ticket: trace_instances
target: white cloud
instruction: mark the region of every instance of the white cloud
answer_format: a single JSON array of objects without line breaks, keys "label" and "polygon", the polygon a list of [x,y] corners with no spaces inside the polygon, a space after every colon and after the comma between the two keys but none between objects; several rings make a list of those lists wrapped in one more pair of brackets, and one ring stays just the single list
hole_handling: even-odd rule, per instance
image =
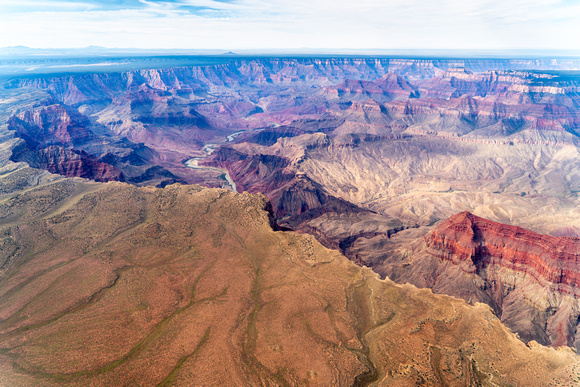
[{"label": "white cloud", "polygon": [[[558,0],[470,0],[414,1],[392,0],[386,1],[364,0],[302,0],[286,1],[240,0],[229,2],[210,0],[182,0],[177,4],[144,0],[142,9],[110,11],[71,8],[65,12],[27,12],[11,13],[0,26],[0,46],[25,45],[36,47],[80,47],[92,44],[111,47],[174,48],[210,48],[231,49],[264,48],[465,48],[484,49],[535,48],[580,49],[580,22],[580,6]],[[178,5],[185,5],[202,8],[189,9]]]},{"label": "white cloud", "polygon": [[32,0],[0,0],[0,11],[6,15],[15,12],[34,12],[39,10],[56,11],[83,11],[92,10],[98,8],[93,4],[80,1],[54,1]]}]

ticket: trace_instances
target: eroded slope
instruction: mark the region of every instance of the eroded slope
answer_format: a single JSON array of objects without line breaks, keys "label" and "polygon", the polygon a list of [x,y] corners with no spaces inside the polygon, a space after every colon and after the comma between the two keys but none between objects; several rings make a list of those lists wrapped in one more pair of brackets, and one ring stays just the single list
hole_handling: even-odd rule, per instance
[{"label": "eroded slope", "polygon": [[578,347],[578,324],[580,313],[580,306],[578,302],[578,266],[580,238],[558,237],[540,234],[518,227],[494,222],[462,211],[432,228],[426,227],[404,231],[391,237],[379,236],[358,239],[350,248],[350,253],[382,275],[401,283],[411,283],[421,287],[427,287],[438,293],[448,294],[465,299],[471,303],[484,302],[492,307],[496,315],[525,341],[534,340],[546,345]]},{"label": "eroded slope", "polygon": [[325,249],[311,236],[272,231],[265,197],[194,186],[171,186],[164,189],[135,187],[120,183],[101,184],[61,179],[56,182],[4,197],[0,209],[5,215],[1,230],[4,257],[0,286],[0,381],[5,385],[123,385],[129,383],[149,385],[417,385],[511,385],[573,384],[577,380],[578,357],[570,351],[525,345],[501,324],[486,305],[470,306],[463,301],[379,279],[368,269],[360,268],[335,251]]}]

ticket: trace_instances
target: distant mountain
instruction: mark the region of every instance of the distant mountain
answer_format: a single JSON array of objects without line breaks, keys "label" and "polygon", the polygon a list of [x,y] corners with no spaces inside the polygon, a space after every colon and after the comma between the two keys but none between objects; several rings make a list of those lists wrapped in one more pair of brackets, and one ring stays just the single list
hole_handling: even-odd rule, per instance
[{"label": "distant mountain", "polygon": [[164,55],[219,55],[223,54],[223,50],[169,49],[146,49],[124,48],[110,48],[92,45],[84,48],[32,48],[24,46],[13,46],[0,48],[0,58],[5,57],[23,58],[28,57],[42,57],[51,56],[55,57],[72,56],[78,56],[83,57],[99,55],[106,56],[116,56],[120,55],[141,56]]},{"label": "distant mountain", "polygon": [[162,55],[233,55],[269,57],[273,56],[294,57],[298,56],[317,57],[383,57],[406,58],[456,58],[485,59],[494,58],[498,59],[562,58],[580,57],[580,50],[475,50],[399,49],[314,49],[310,48],[292,49],[260,49],[232,50],[225,52],[219,49],[171,49],[161,48],[151,49],[129,48],[113,48],[95,45],[85,47],[73,48],[34,48],[23,46],[0,47],[0,57],[9,55],[34,56],[43,56],[47,55],[60,56],[77,55],[81,56],[100,55],[134,55],[139,56]]}]

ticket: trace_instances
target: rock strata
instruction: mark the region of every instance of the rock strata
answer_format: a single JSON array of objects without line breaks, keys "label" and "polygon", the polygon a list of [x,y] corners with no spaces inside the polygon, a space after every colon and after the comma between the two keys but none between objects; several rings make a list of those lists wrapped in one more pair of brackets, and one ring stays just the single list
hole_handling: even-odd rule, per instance
[{"label": "rock strata", "polygon": [[443,259],[452,261],[459,264],[465,262],[463,266],[469,274],[475,274],[489,266],[495,265],[526,274],[532,277],[540,284],[554,291],[564,292],[576,296],[580,296],[580,238],[558,237],[538,234],[520,227],[503,224],[484,219],[467,212],[462,212],[441,223],[435,230],[424,238],[430,253]]},{"label": "rock strata", "polygon": [[443,293],[462,298],[471,303],[482,302],[487,303],[501,320],[527,342],[533,340],[546,345],[558,346],[566,345],[580,350],[580,337],[578,330],[580,311],[579,289],[580,285],[580,239],[539,234],[519,227],[491,221],[466,212],[461,212],[439,223],[431,230],[424,228],[403,233],[392,239],[373,238],[360,242],[352,250],[363,262],[380,273],[400,283],[411,283],[421,287],[427,287],[438,293]]},{"label": "rock strata", "polygon": [[99,160],[97,158],[82,151],[72,150],[57,146],[52,145],[36,151],[29,150],[23,143],[13,150],[12,161],[22,161],[28,163],[31,167],[43,169],[53,173],[68,177],[80,177],[94,180],[99,182],[114,181],[125,181],[122,171],[114,166]]},{"label": "rock strata", "polygon": [[0,249],[0,384],[10,386],[116,385],[266,385],[270,386],[391,385],[507,386],[512,385],[573,385],[580,377],[578,356],[571,351],[543,347],[533,343],[526,347],[483,304],[472,306],[463,301],[379,279],[371,270],[354,265],[336,251],[325,249],[310,236],[271,230],[265,196],[173,184],[163,189],[135,187],[116,182],[101,184],[62,178],[18,194],[3,196]]}]

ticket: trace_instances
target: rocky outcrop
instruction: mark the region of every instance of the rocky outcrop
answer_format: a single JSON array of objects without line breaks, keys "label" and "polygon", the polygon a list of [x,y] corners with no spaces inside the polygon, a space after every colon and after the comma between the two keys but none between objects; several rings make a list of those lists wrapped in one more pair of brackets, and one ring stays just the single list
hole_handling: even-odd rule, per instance
[{"label": "rocky outcrop", "polygon": [[45,106],[32,109],[13,116],[8,121],[8,130],[14,130],[17,136],[23,138],[29,146],[35,149],[39,149],[49,145],[72,146],[77,146],[86,143],[94,138],[93,132],[89,128],[91,124],[87,118],[77,112],[59,104]]},{"label": "rocky outcrop", "polygon": [[121,170],[82,151],[73,150],[53,145],[39,150],[34,151],[27,148],[23,143],[13,149],[11,161],[20,161],[28,163],[31,167],[44,169],[52,173],[59,174],[68,177],[81,177],[101,182],[112,181],[124,181],[125,178]]},{"label": "rocky outcrop", "polygon": [[493,222],[476,216],[468,212],[462,212],[441,223],[435,230],[424,238],[430,253],[442,259],[449,260],[462,265],[469,274],[476,274],[488,266],[497,265],[533,277],[540,285],[553,291],[580,296],[580,238],[558,237],[538,234],[519,227]]},{"label": "rocky outcrop", "polygon": [[417,278],[422,275],[431,279],[428,285],[435,290],[467,299],[472,302],[479,301],[488,303],[504,323],[518,333],[526,341],[532,340],[556,346],[566,345],[580,349],[580,336],[578,332],[580,313],[580,239],[576,238],[541,235],[519,227],[491,221],[463,211],[442,222],[432,231],[424,236],[425,250],[414,257],[419,263],[401,277],[417,284],[422,281]]},{"label": "rocky outcrop", "polygon": [[471,303],[483,302],[489,305],[500,320],[527,342],[534,340],[545,345],[559,346],[564,345],[580,349],[580,336],[578,328],[580,314],[579,279],[580,239],[576,238],[542,235],[519,227],[491,221],[463,211],[441,222],[433,228],[423,228],[404,231],[392,238],[381,236],[358,240],[349,252],[367,266],[399,283],[409,283],[463,299]]}]

